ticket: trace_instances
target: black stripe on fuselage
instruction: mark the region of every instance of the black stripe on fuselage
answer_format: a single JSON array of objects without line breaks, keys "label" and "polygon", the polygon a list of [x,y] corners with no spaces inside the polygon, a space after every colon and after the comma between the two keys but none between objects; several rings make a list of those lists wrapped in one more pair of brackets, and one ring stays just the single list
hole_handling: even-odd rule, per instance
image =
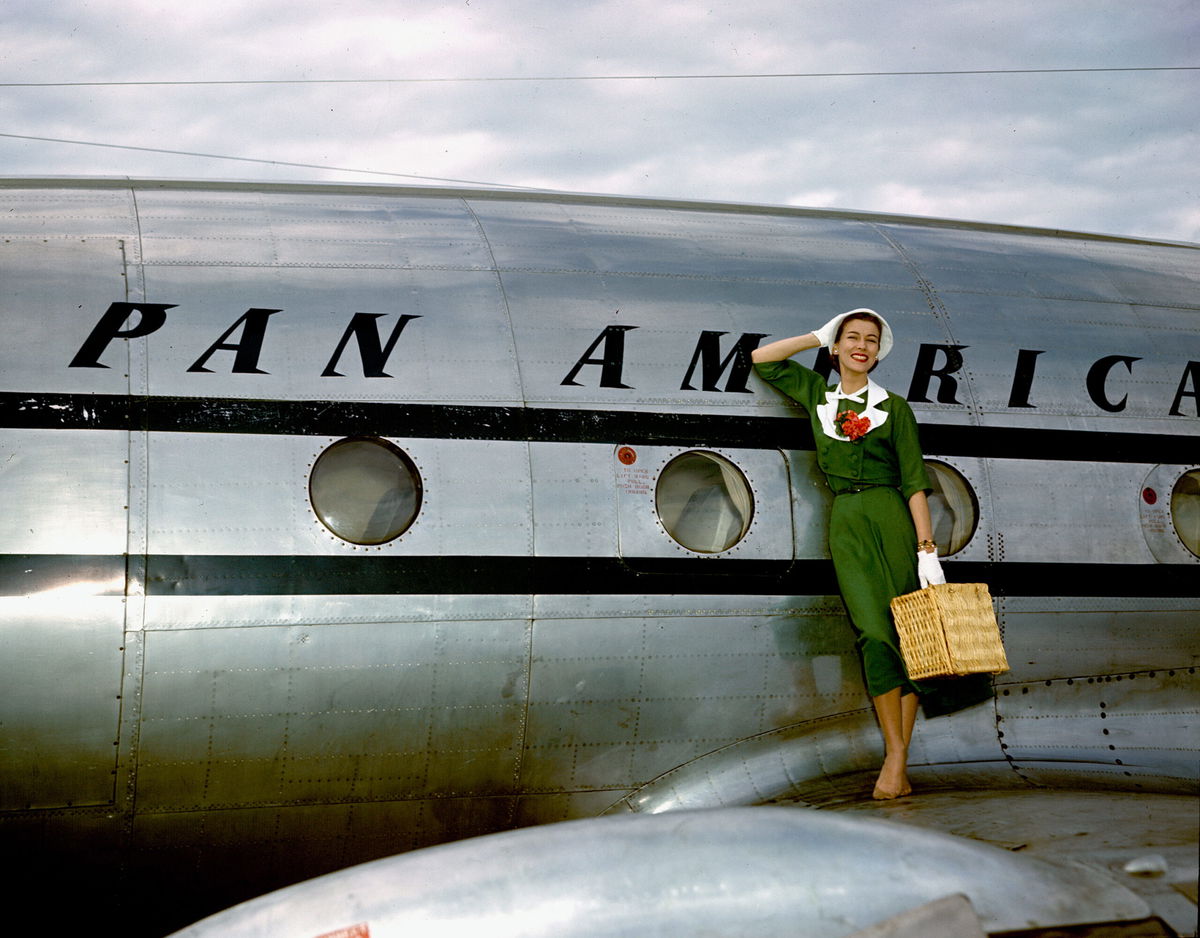
[{"label": "black stripe on fuselage", "polygon": [[[762,561],[695,558],[689,559],[477,556],[304,556],[154,555],[142,557],[75,555],[0,555],[0,595],[29,596],[55,589],[96,584],[96,595],[123,595],[118,585],[128,577],[130,588],[158,596],[391,595],[643,595],[834,596],[839,592],[830,560]],[[948,560],[945,568],[954,582],[985,582],[995,597],[1041,597],[1200,598],[1200,572],[1196,564],[995,563]]]},{"label": "black stripe on fuselage", "polygon": [[[0,392],[0,427],[19,429],[84,429],[159,432],[452,439],[811,450],[814,444],[808,421],[792,417],[755,417],[709,414],[526,407],[326,401],[249,400],[229,398],[184,398]],[[1155,464],[1193,464],[1200,453],[1200,438],[1190,435],[953,425],[922,423],[921,442],[926,453],[948,456]]]}]

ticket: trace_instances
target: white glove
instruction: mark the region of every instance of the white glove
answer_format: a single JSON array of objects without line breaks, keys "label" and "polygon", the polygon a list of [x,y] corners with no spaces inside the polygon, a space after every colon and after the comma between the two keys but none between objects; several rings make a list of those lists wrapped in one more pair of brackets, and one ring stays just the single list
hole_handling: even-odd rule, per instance
[{"label": "white glove", "polygon": [[818,329],[813,330],[812,334],[817,338],[823,347],[830,348],[836,337],[838,327],[847,314],[841,313],[831,319]]},{"label": "white glove", "polygon": [[927,552],[919,549],[917,553],[918,565],[918,572],[921,588],[925,588],[931,585],[945,584],[946,580],[938,557],[936,552]]}]

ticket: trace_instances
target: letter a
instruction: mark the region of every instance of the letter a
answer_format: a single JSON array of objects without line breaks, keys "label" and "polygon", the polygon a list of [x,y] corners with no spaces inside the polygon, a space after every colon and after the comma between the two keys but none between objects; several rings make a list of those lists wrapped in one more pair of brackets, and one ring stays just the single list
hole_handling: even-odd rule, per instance
[{"label": "letter a", "polygon": [[[205,367],[206,362],[218,350],[232,351],[236,353],[231,373],[269,374],[257,367],[268,321],[268,317],[281,311],[277,309],[263,309],[251,308],[240,318],[189,368],[188,372],[211,373],[211,369]],[[241,343],[227,343],[226,340],[244,323]]]},{"label": "letter a", "polygon": [[[1169,413],[1174,416],[1183,416],[1181,406],[1184,397],[1191,397],[1196,405],[1196,416],[1200,416],[1200,362],[1194,361],[1189,361],[1184,371]],[[1189,378],[1191,382],[1191,390],[1186,390]]]},{"label": "letter a", "polygon": [[[575,378],[585,365],[601,365],[600,387],[631,389],[631,386],[621,383],[622,376],[625,332],[639,327],[636,326],[615,325],[606,327],[563,380],[560,385],[583,386]],[[604,347],[603,357],[598,359],[589,357],[602,343]]]}]

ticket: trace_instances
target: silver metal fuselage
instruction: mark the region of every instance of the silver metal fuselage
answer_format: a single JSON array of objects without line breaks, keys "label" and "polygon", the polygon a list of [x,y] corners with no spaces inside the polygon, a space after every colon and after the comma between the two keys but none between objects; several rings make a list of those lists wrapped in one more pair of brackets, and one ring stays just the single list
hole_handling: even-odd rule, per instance
[{"label": "silver metal fuselage", "polygon": [[[952,781],[1194,791],[1200,564],[1171,517],[1171,488],[1200,465],[1200,249],[1187,245],[852,213],[473,191],[81,180],[0,180],[0,481],[6,505],[0,587],[3,704],[0,827],[13,855],[116,896],[132,878],[171,907],[160,931],[250,895],[358,862],[469,835],[602,813],[822,796],[877,756],[858,659],[827,556],[828,494],[796,409],[750,373],[745,355],[760,339],[805,333],[846,308],[877,308],[896,330],[897,346],[873,377],[913,403],[928,456],[958,473],[970,489],[975,532],[944,564],[950,579],[991,584],[1012,671],[997,678],[994,704],[922,725],[913,759]],[[354,544],[329,530],[309,498],[313,463],[340,439],[385,439],[420,473],[421,504],[410,527],[386,543]],[[664,529],[655,495],[662,468],[690,450],[719,454],[744,474],[754,503],[748,531],[727,551],[689,550]],[[773,751],[820,737],[805,753],[860,738],[863,756],[815,759],[808,777],[782,779]]]}]

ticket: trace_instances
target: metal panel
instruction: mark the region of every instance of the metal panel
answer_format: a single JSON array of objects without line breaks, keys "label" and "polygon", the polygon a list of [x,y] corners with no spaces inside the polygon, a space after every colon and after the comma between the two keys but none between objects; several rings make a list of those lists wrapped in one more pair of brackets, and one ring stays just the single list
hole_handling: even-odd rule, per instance
[{"label": "metal panel", "polygon": [[24,241],[33,245],[48,245],[59,243],[77,251],[83,239],[90,243],[136,238],[138,229],[135,217],[136,207],[132,190],[127,186],[111,189],[102,189],[74,185],[38,186],[19,183],[15,186],[5,186],[1,196],[3,211],[0,215],[0,231],[5,243]]},{"label": "metal panel", "polygon": [[709,280],[789,280],[810,283],[854,283],[862,286],[904,284],[910,279],[899,257],[871,226],[855,221],[692,211],[665,212],[660,209],[625,205],[547,204],[502,202],[474,198],[469,202],[488,235],[499,267],[558,273],[573,269],[620,275],[665,275],[677,280],[691,276]]},{"label": "metal panel", "polygon": [[[1196,346],[1196,311],[1152,306],[1153,294],[1137,306],[1038,297],[1022,298],[984,293],[955,293],[943,291],[937,295],[953,315],[952,342],[964,345],[959,399],[965,401],[965,382],[969,382],[971,393],[991,422],[1010,426],[1095,427],[1128,432],[1169,432],[1183,421],[1168,412],[1187,363],[1200,353]],[[1029,406],[1008,407],[1016,382],[1019,349],[1042,350],[1035,360],[1026,399]],[[1117,364],[1093,380],[1103,379],[1103,399],[1118,411],[1104,411],[1089,391],[1089,373],[1107,356],[1126,356],[1136,360],[1129,365]],[[924,404],[923,408],[953,410],[949,405]],[[1075,418],[1064,424],[1064,416]]]},{"label": "metal panel", "polygon": [[[1195,639],[1200,612],[1194,599],[1005,597],[999,601],[999,617],[1011,672],[1000,679],[1004,682],[1077,678],[1166,667],[1186,668],[1200,664],[1200,650]],[[1054,642],[1046,641],[1046,631],[1053,631]]]},{"label": "metal panel", "polygon": [[581,791],[538,793],[524,793],[517,801],[512,827],[521,827],[599,816],[617,800],[630,792],[602,789],[595,791]]},{"label": "metal panel", "polygon": [[[868,305],[884,313],[899,331],[896,317],[905,309],[922,322],[933,320],[916,285],[888,287],[835,284],[802,285],[798,282],[652,276],[625,276],[570,270],[542,274],[523,270],[502,270],[505,296],[511,311],[517,348],[524,364],[522,377],[528,401],[540,404],[641,406],[677,412],[755,413],[767,408],[789,413],[777,395],[726,392],[730,371],[723,372],[718,391],[704,390],[702,367],[691,368],[702,332],[718,332],[722,361],[744,333],[790,335],[819,326],[829,310]],[[636,326],[624,335],[623,388],[602,387],[600,366],[586,364],[574,378],[577,386],[563,384],[580,360],[601,358],[604,348],[586,354],[608,326]],[[880,370],[885,386],[891,370],[891,358]],[[803,289],[805,310],[797,310],[798,294]],[[933,341],[946,341],[939,331]]]},{"label": "metal panel", "polygon": [[[115,803],[124,652],[124,564],[117,559],[126,551],[129,435],[115,430],[0,430],[0,490],[5,504],[3,540],[20,575],[9,587],[27,593],[0,598],[4,653],[0,657],[0,684],[4,689],[4,716],[0,728],[4,770],[0,777],[0,810],[55,809]],[[119,349],[109,369],[69,369],[68,363],[93,326],[85,307],[102,314],[111,301],[126,299],[126,246],[137,247],[129,193],[22,193],[5,193],[0,220],[0,266],[4,270],[0,309],[6,340],[0,346],[0,390],[28,393],[30,414],[38,412],[40,392],[85,391],[124,394],[129,390],[128,357]],[[80,563],[54,564],[54,557],[79,558]]]},{"label": "metal panel", "polygon": [[[156,192],[139,194],[148,296],[152,301],[177,304],[166,325],[147,339],[155,364],[152,393],[167,394],[312,398],[368,400],[518,400],[516,363],[503,297],[479,227],[461,202],[450,200],[371,198],[303,198],[247,192]],[[209,365],[214,375],[187,372],[250,307],[282,310],[270,318],[259,367],[270,375],[218,376],[231,368],[231,352],[217,351]],[[356,312],[383,314],[377,324],[384,341],[401,316],[421,317],[405,326],[384,378],[364,377],[355,342],[344,351],[340,377],[322,377]],[[470,353],[459,339],[471,334]],[[237,333],[226,344],[239,342]]]},{"label": "metal panel", "polygon": [[528,619],[531,614],[531,596],[519,594],[506,596],[463,594],[399,595],[363,594],[236,596],[204,595],[183,596],[155,595],[146,598],[146,630],[167,631],[254,626],[319,625],[426,622],[463,622],[502,619]]},{"label": "metal panel", "polygon": [[274,267],[313,267],[326,266],[368,268],[435,266],[486,270],[492,267],[487,245],[472,214],[460,199],[358,195],[249,191],[213,191],[148,190],[138,192],[138,210],[148,262],[223,265],[259,263]]},{"label": "metal panel", "polygon": [[530,443],[529,451],[532,494],[534,552],[537,556],[612,557],[616,550],[616,528],[614,522],[615,482],[610,463],[613,458],[613,447],[605,444],[560,444]]},{"label": "metal panel", "polygon": [[1109,775],[1116,781],[1157,774],[1182,780],[1194,775],[1200,753],[1194,729],[1200,712],[1196,667],[1055,680],[1004,687],[996,697],[1003,749],[1018,772],[1037,780],[1037,770],[1042,763],[1066,762],[1082,773],[1088,764],[1101,786]]},{"label": "metal panel", "polygon": [[[260,398],[407,401],[519,401],[518,370],[502,297],[495,273],[434,270],[373,270],[368,277],[359,269],[299,269],[283,275],[279,268],[219,266],[146,266],[147,295],[156,302],[178,304],[163,327],[145,339],[154,363],[152,394]],[[201,360],[250,308],[282,310],[269,317],[257,369],[268,374],[232,374],[235,353],[222,349]],[[383,345],[404,316],[419,316],[405,325],[384,370],[387,377],[366,377],[357,343],[352,339],[336,361],[337,349],[357,312],[381,314],[376,327]],[[236,345],[243,336],[240,328],[222,344]],[[211,374],[188,372],[197,363],[211,369]],[[473,337],[468,350],[461,340],[468,332]],[[342,377],[322,375],[332,367]]]},{"label": "metal panel", "polygon": [[[830,600],[801,595],[797,596],[714,594],[678,595],[651,592],[643,594],[537,594],[532,597],[535,618],[637,618],[652,614],[699,619],[709,616],[775,616],[802,615],[825,607]],[[841,601],[834,599],[839,611]]]},{"label": "metal panel", "polygon": [[628,563],[636,564],[637,558],[658,558],[706,556],[745,560],[790,560],[793,555],[792,530],[789,521],[791,502],[787,465],[780,451],[701,448],[728,460],[740,471],[749,485],[753,498],[750,523],[743,539],[730,548],[711,555],[698,554],[677,542],[665,529],[661,521],[656,491],[663,470],[675,457],[698,448],[640,446],[611,448],[609,458],[616,479],[619,553]]},{"label": "metal panel", "polygon": [[0,598],[0,620],[4,653],[0,657],[0,684],[4,689],[3,719],[0,723],[0,749],[5,770],[0,775],[0,810],[46,809],[113,803],[114,799],[123,656],[124,602],[117,596],[94,596],[86,583],[77,593],[68,588],[47,594]]},{"label": "metal panel", "polygon": [[[152,433],[149,452],[155,475],[150,488],[150,551],[157,554],[351,554],[364,550],[335,537],[317,518],[309,503],[308,480],[313,461],[334,439],[321,437]],[[393,439],[415,462],[424,479],[424,500],[416,521],[399,539],[369,549],[381,555],[410,554],[525,555],[530,552],[533,525],[526,444],[519,442]],[[486,466],[486,485],[481,484],[480,466]]]},{"label": "metal panel", "polygon": [[1045,233],[1030,233],[958,230],[951,234],[943,230],[887,224],[882,226],[902,244],[905,253],[928,275],[941,292],[966,292],[1076,300],[1097,300],[1109,303],[1144,303],[1148,296],[1158,298],[1162,304],[1194,307],[1200,280],[1195,264],[1194,247],[1126,243],[1112,240],[1046,237]]},{"label": "metal panel", "polygon": [[[1148,469],[1145,465],[1011,459],[988,461],[994,517],[991,522],[1000,546],[997,559],[1008,561],[1058,562],[1124,563],[1153,562],[1152,556],[1141,533],[1139,510],[1141,485]],[[1030,492],[1040,492],[1036,511],[1030,511]],[[1096,583],[1094,593],[1103,594],[1103,584]]]},{"label": "metal panel", "polygon": [[[755,399],[683,388],[700,331],[725,331],[725,352],[745,332],[789,335],[825,320],[826,310],[868,305],[892,315],[911,312],[927,320],[931,318],[914,276],[892,246],[870,226],[851,221],[681,212],[668,214],[637,208],[473,202],[497,259],[523,360],[545,365],[522,374],[531,401],[614,401],[613,392],[598,388],[594,370],[584,369],[576,387],[565,393],[560,384],[607,325],[637,326],[628,336],[622,382],[635,392],[621,394],[619,400],[749,409],[763,404]],[[802,291],[809,314],[797,309],[797,294]]]},{"label": "metal panel", "polygon": [[349,625],[147,632],[138,785],[139,809],[153,811],[320,802],[332,779],[339,779],[340,800],[352,802],[511,794],[517,779],[528,663],[527,622],[476,622],[466,623]]},{"label": "metal panel", "polygon": [[[24,392],[61,392],[127,393],[129,386],[128,356],[119,341],[105,359],[106,368],[69,368],[69,362],[112,302],[127,300],[126,253],[136,251],[136,236],[130,243],[113,237],[65,238],[60,235],[52,239],[0,237],[0,263],[4,272],[3,289],[0,293],[0,314],[5,324],[5,341],[0,344],[0,374],[4,390],[20,390]],[[132,222],[117,218],[113,226]]]},{"label": "metal panel", "polygon": [[[729,743],[792,722],[797,714],[828,706],[836,697],[862,680],[857,668],[842,668],[841,656],[854,654],[849,634],[817,638],[811,626],[798,638],[794,620],[767,623],[748,617],[655,618],[590,620],[538,620],[535,626],[528,734],[530,742],[523,769],[523,788],[529,792],[627,788]],[[814,664],[808,659],[815,640],[822,654],[833,658]],[[811,680],[796,681],[798,670]]]},{"label": "metal panel", "polygon": [[120,555],[126,551],[128,460],[128,435],[117,431],[61,430],[50,433],[36,430],[4,429],[0,431],[0,491],[7,506],[1,531],[6,552],[16,554],[77,554]]}]

